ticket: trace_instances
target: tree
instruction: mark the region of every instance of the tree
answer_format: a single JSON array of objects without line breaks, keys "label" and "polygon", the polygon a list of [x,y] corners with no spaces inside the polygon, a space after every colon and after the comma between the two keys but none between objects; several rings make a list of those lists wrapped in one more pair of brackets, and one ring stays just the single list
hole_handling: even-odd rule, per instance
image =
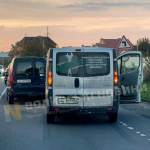
[{"label": "tree", "polygon": [[22,49],[19,54],[19,56],[23,57],[24,56],[33,56],[42,57],[46,57],[47,52],[47,48],[46,47],[42,41],[38,42],[35,40],[31,41],[29,41],[24,45],[23,45]]},{"label": "tree", "polygon": [[11,48],[11,49],[9,53],[9,56],[13,58],[17,56],[19,52],[19,50],[17,46],[18,42],[16,42],[14,46],[12,43]]},{"label": "tree", "polygon": [[145,37],[146,38],[139,39],[138,42],[139,51],[141,51],[143,56],[143,61],[148,68],[150,69],[150,43],[149,39]]}]

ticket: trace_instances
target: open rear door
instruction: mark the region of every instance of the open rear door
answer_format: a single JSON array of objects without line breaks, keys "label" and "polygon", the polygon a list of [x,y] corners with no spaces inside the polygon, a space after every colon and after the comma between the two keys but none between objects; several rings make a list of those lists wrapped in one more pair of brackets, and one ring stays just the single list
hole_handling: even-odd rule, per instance
[{"label": "open rear door", "polygon": [[131,102],[129,101],[135,102],[139,102],[141,101],[140,94],[140,86],[143,81],[143,65],[142,56],[141,52],[135,51],[129,51],[131,52],[126,52],[122,54],[118,57],[118,70],[120,85],[119,84],[120,90],[120,101]]}]

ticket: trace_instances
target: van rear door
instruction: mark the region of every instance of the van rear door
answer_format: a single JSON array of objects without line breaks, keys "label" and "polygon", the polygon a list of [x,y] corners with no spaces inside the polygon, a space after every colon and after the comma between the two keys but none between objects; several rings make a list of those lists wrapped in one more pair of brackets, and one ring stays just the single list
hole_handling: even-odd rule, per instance
[{"label": "van rear door", "polygon": [[140,86],[143,81],[143,67],[142,56],[141,52],[134,51],[130,51],[122,54],[118,57],[118,68],[120,84],[120,100],[127,101],[135,101],[139,102],[141,101],[140,96]]},{"label": "van rear door", "polygon": [[56,106],[68,107],[69,106],[76,106],[83,107],[83,63],[82,54],[83,50],[82,48],[78,49],[74,48],[67,48],[57,49],[57,48],[53,50],[53,94],[53,105]]},{"label": "van rear door", "polygon": [[114,81],[113,76],[114,78],[113,63],[113,50],[111,49],[107,49],[103,50],[102,48],[85,48],[84,51],[84,64],[85,62],[84,71],[84,96],[85,94],[84,101],[84,105],[85,107],[92,106],[113,106],[113,99],[114,91],[113,93],[114,85]]},{"label": "van rear door", "polygon": [[14,71],[14,85],[19,85],[17,86],[26,85],[32,85],[34,82],[34,72],[33,68],[34,66],[34,62],[33,58],[16,58],[14,62],[13,73]]}]

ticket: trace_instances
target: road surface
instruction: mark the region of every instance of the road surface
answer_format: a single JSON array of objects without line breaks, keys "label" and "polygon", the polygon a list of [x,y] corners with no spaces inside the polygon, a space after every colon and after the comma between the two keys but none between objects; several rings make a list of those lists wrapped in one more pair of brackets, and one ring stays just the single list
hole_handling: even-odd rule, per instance
[{"label": "road surface", "polygon": [[[2,76],[0,79],[0,135],[0,150],[21,150],[25,149],[26,150],[30,149],[37,150],[115,150],[150,150],[150,120],[124,108],[120,105],[118,121],[115,123],[109,123],[106,117],[98,115],[78,116],[65,116],[56,118],[56,124],[46,124],[46,111],[44,103],[40,105],[42,107],[29,109],[25,106],[25,102],[29,102],[32,100],[22,100],[18,101],[21,115],[21,120],[16,120],[10,113],[10,119],[8,113],[6,116],[4,107],[9,104],[6,99],[6,92],[2,92],[6,89]],[[14,105],[8,105],[14,110]]]}]

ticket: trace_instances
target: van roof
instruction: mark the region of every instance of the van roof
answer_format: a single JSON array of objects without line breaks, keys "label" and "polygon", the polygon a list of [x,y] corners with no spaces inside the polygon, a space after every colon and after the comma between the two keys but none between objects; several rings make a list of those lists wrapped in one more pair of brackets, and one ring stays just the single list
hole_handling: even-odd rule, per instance
[{"label": "van roof", "polygon": [[39,58],[46,59],[42,57],[30,56],[26,56],[24,57],[16,57],[15,59],[28,58]]}]

